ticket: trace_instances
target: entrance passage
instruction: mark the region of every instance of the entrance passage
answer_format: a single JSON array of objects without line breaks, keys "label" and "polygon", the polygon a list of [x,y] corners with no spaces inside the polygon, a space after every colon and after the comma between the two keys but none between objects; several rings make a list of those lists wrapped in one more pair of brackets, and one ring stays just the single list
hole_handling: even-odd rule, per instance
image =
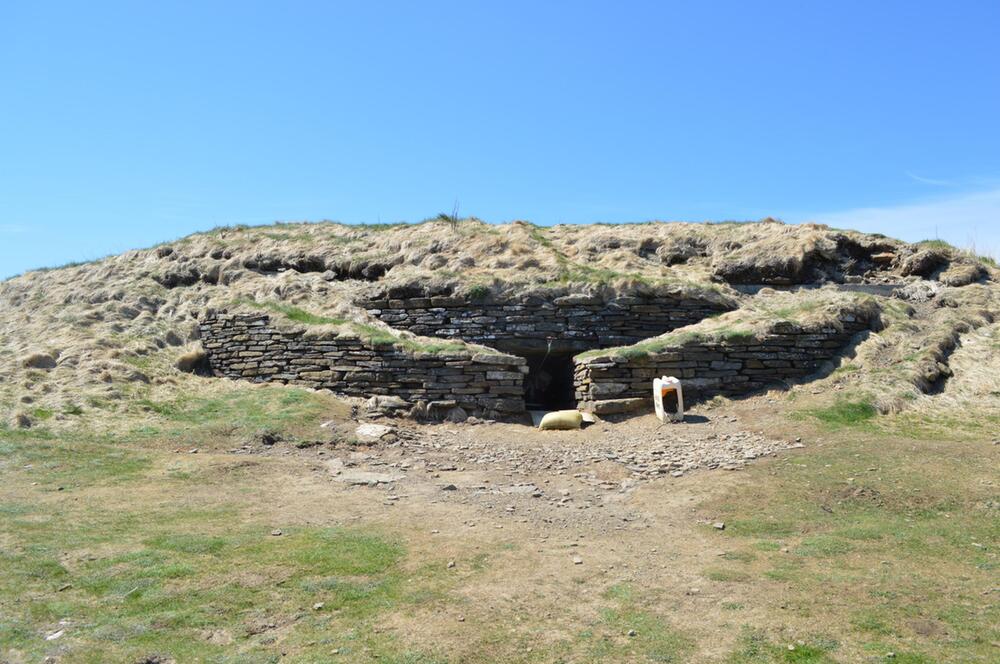
[{"label": "entrance passage", "polygon": [[574,368],[572,360],[574,353],[542,353],[522,354],[527,360],[529,372],[525,379],[525,399],[528,409],[539,410],[554,410],[572,408],[576,406],[574,387]]}]

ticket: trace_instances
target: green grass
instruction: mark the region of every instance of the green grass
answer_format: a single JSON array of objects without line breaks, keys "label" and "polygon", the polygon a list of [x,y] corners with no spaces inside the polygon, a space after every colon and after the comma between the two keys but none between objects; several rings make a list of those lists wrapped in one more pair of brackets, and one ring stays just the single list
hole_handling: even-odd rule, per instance
[{"label": "green grass", "polygon": [[865,424],[877,416],[877,410],[871,402],[862,398],[842,398],[830,406],[804,410],[800,414],[810,416],[832,428],[851,427]]},{"label": "green grass", "polygon": [[[178,661],[271,662],[288,652],[285,661],[324,662],[332,649],[339,649],[344,661],[434,661],[430,654],[412,650],[378,627],[385,616],[448,601],[449,578],[442,560],[412,560],[404,542],[392,533],[371,529],[288,524],[279,538],[271,534],[274,525],[242,514],[252,504],[236,485],[220,492],[190,491],[186,481],[159,477],[157,490],[143,493],[150,481],[148,456],[127,447],[1,430],[0,463],[8,469],[5,490],[14,482],[22,501],[0,501],[0,531],[4,537],[0,561],[0,658],[18,652],[19,661],[37,661],[57,650],[67,662],[137,661],[157,652]],[[97,496],[76,500],[57,500],[46,484],[70,472],[73,488],[117,486],[118,495],[130,498],[107,506]],[[54,643],[42,638],[62,627],[66,635]],[[225,644],[206,638],[214,631],[225,635]],[[270,635],[283,634],[280,643]]]},{"label": "green grass", "polygon": [[837,556],[845,554],[851,551],[853,547],[848,541],[832,535],[819,535],[805,538],[794,550],[795,554],[803,556],[825,558]]},{"label": "green grass", "polygon": [[919,247],[927,249],[936,249],[959,254],[965,255],[981,263],[982,265],[993,268],[997,268],[998,264],[995,257],[987,255],[977,255],[972,247],[965,249],[961,249],[943,240],[936,239],[932,240],[924,240],[916,243]]},{"label": "green grass", "polygon": [[929,249],[935,249],[958,252],[959,250],[953,245],[945,241],[938,239],[928,239],[917,242],[916,245],[922,248]]},{"label": "green grass", "polygon": [[367,324],[351,323],[351,330],[356,337],[373,346],[396,346],[414,353],[443,354],[452,353],[469,353],[469,347],[464,342],[443,340],[437,341],[423,341],[407,337],[398,337],[382,328]]},{"label": "green grass", "polygon": [[[726,532],[742,535],[766,538],[784,537],[798,532],[798,528],[794,520],[778,520],[770,516],[759,515],[738,517],[734,520],[726,522]],[[776,543],[769,543],[765,546],[780,548]]]},{"label": "green grass", "polygon": [[732,551],[723,553],[720,557],[725,560],[747,563],[751,562],[756,559],[756,555],[749,551]]},{"label": "green grass", "polygon": [[752,331],[729,328],[722,328],[716,332],[716,338],[727,344],[734,345],[747,344],[755,340],[755,335]]},{"label": "green grass", "polygon": [[33,419],[40,421],[44,421],[50,419],[54,415],[54,411],[47,408],[40,407],[32,410],[30,414]]},{"label": "green grass", "polygon": [[694,344],[713,343],[734,346],[752,344],[760,337],[769,334],[768,326],[778,320],[813,328],[819,322],[821,314],[827,314],[826,324],[834,325],[838,324],[835,319],[838,311],[852,306],[859,312],[866,311],[869,315],[880,306],[873,297],[862,294],[854,294],[831,303],[826,294],[811,296],[800,296],[794,304],[781,307],[769,306],[758,302],[721,314],[726,317],[712,316],[700,322],[633,345],[587,351],[576,356],[576,360],[597,357],[623,357],[629,359],[638,359]]},{"label": "green grass", "polygon": [[289,441],[312,440],[317,436],[318,425],[344,406],[333,398],[307,390],[280,385],[244,386],[211,396],[184,393],[172,399],[157,400],[146,398],[136,400],[131,407],[134,412],[148,412],[159,416],[160,422],[151,428],[146,425],[128,430],[119,440],[142,445],[146,440],[169,438],[174,445],[197,447],[204,442],[216,442],[229,445],[240,443],[253,433],[265,429],[273,431]]},{"label": "green grass", "polygon": [[969,440],[980,440],[996,431],[1000,430],[1000,413],[985,411],[971,412],[967,410],[963,412],[948,412],[931,414],[906,411],[887,417],[880,418],[880,426],[885,432],[914,439],[924,439],[945,437],[950,438],[959,437]]},{"label": "green grass", "polygon": [[789,306],[769,308],[765,305],[766,301],[759,303],[757,311],[764,314],[769,318],[776,320],[794,322],[801,319],[804,315],[818,310],[822,305],[821,301],[813,299],[802,298],[801,301]]},{"label": "green grass", "polygon": [[628,346],[591,350],[578,355],[573,359],[580,360],[595,357],[618,356],[630,359],[639,359],[660,353],[673,348],[680,348],[705,341],[707,337],[699,332],[684,330],[669,333],[660,337]]},{"label": "green grass", "polygon": [[155,362],[155,358],[153,354],[138,355],[128,354],[122,357],[123,362],[144,373],[150,371]]},{"label": "green grass", "polygon": [[877,610],[868,609],[864,609],[854,613],[851,619],[851,625],[855,630],[859,632],[875,634],[881,636],[890,635],[894,633],[892,629]]},{"label": "green grass", "polygon": [[[634,629],[635,635],[631,637],[625,636],[629,641],[627,650],[636,652],[641,657],[641,661],[665,663],[678,662],[685,662],[687,654],[692,650],[694,644],[692,640],[671,627],[663,617],[648,611],[632,608],[613,608],[601,612],[601,618],[604,628],[620,636]],[[605,661],[611,657],[621,660],[624,648],[614,647],[612,640],[602,640],[591,644],[590,655],[598,661]]]},{"label": "green grass", "polygon": [[243,298],[234,302],[235,306],[243,305],[253,308],[266,310],[280,315],[291,321],[307,325],[341,325],[347,323],[347,319],[328,317],[314,314],[297,307],[276,302],[259,302],[255,300]]},{"label": "green grass", "polygon": [[743,583],[751,580],[752,576],[745,571],[725,568],[709,568],[703,572],[704,576],[709,580],[724,583]]},{"label": "green grass", "polygon": [[753,331],[735,326],[725,326],[708,330],[696,330],[682,329],[645,341],[628,346],[610,348],[587,351],[576,356],[576,359],[585,359],[593,357],[617,356],[629,359],[638,359],[676,349],[681,349],[687,346],[705,343],[720,343],[728,345],[743,345],[752,343],[757,336]]},{"label": "green grass", "polygon": [[832,375],[841,375],[845,374],[854,373],[861,371],[861,367],[859,365],[852,363],[846,363],[833,370]]},{"label": "green grass", "polygon": [[47,491],[64,489],[70,490],[97,485],[116,485],[136,477],[148,468],[149,460],[145,455],[134,453],[115,444],[108,439],[94,436],[81,437],[75,440],[73,448],[75,454],[62,454],[66,447],[46,431],[37,427],[27,431],[12,430],[0,428],[0,460],[9,465],[29,470],[41,488]]},{"label": "green grass", "polygon": [[[0,582],[0,593],[26,593],[30,595],[0,627],[0,642],[35,653],[45,648],[29,625],[72,614],[74,621],[72,649],[82,661],[123,661],[153,652],[166,652],[183,662],[222,655],[226,650],[206,641],[199,633],[204,629],[224,630],[244,650],[261,655],[272,650],[266,641],[254,637],[255,623],[285,623],[297,611],[308,611],[315,602],[324,602],[324,609],[293,624],[303,641],[324,637],[339,643],[346,653],[361,649],[351,644],[352,633],[382,614],[423,599],[415,591],[437,587],[436,577],[430,572],[405,573],[399,565],[406,553],[398,543],[370,534],[347,530],[303,529],[278,539],[262,529],[235,532],[218,523],[207,525],[219,534],[210,537],[168,531],[142,543],[123,535],[124,552],[90,560],[70,571],[45,554],[53,549],[36,534],[31,556],[5,556],[6,579]],[[269,576],[279,569],[280,588],[271,583],[247,585],[240,580],[247,574]],[[390,655],[396,647],[384,638],[375,648]],[[72,586],[57,595],[49,594],[58,587]],[[434,593],[422,595],[433,601]]]},{"label": "green grass", "polygon": [[401,337],[386,329],[370,324],[353,322],[346,319],[320,316],[293,306],[275,302],[258,302],[254,300],[244,299],[234,302],[236,306],[243,305],[276,313],[293,322],[308,325],[335,325],[344,327],[343,332],[373,346],[397,346],[413,352],[417,352],[435,354],[468,352],[468,346],[462,341],[433,341],[425,342],[414,339]]},{"label": "green grass", "polygon": [[634,588],[630,585],[626,583],[620,583],[611,586],[602,593],[602,597],[606,599],[611,599],[623,602],[630,602],[634,600],[636,594]]},{"label": "green grass", "polygon": [[768,664],[789,663],[812,664],[832,664],[838,661],[830,656],[828,648],[818,644],[802,643],[797,642],[781,645],[772,642],[764,632],[744,628],[740,638],[739,648],[725,660],[726,664]]},{"label": "green grass", "polygon": [[[1000,638],[1000,607],[983,595],[1000,567],[990,543],[1000,542],[1000,521],[989,506],[998,501],[995,485],[983,483],[984,467],[994,462],[995,453],[980,441],[899,439],[875,429],[839,428],[832,443],[811,446],[810,453],[747,469],[750,475],[735,489],[703,506],[713,519],[724,520],[727,528],[720,533],[734,553],[721,556],[732,563],[708,568],[703,575],[732,591],[744,588],[762,617],[746,628],[726,662],[773,662],[934,661],[993,662],[996,652],[991,643]],[[787,615],[826,633],[809,636],[783,626]],[[919,621],[939,626],[939,632],[923,635],[912,626]],[[754,556],[739,555],[750,548]]]},{"label": "green grass", "polygon": [[[586,661],[599,662],[611,661],[676,662],[688,662],[695,643],[688,635],[671,626],[667,618],[650,608],[651,598],[642,598],[638,590],[629,584],[618,584],[608,588],[602,595],[604,599],[612,601],[611,605],[601,610],[597,624],[579,634],[577,641],[584,649],[587,655]],[[547,658],[543,661],[564,661],[558,657]]]},{"label": "green grass", "polygon": [[469,286],[465,292],[465,297],[471,301],[482,301],[489,297],[490,293],[490,287],[484,284],[474,284]]},{"label": "green grass", "polygon": [[369,344],[373,346],[389,346],[394,345],[401,339],[385,329],[373,325],[357,323],[353,323],[350,327],[353,335]]}]

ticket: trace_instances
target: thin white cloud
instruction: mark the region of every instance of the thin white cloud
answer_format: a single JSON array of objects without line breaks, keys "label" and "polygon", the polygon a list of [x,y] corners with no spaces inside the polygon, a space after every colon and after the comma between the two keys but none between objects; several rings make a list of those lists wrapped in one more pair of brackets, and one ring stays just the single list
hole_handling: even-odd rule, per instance
[{"label": "thin white cloud", "polygon": [[923,177],[910,172],[906,170],[905,175],[917,182],[924,184],[941,187],[953,187],[957,185],[954,182]]},{"label": "thin white cloud", "polygon": [[28,232],[28,228],[26,226],[18,224],[11,224],[0,224],[0,234],[9,235],[20,234]]},{"label": "thin white cloud", "polygon": [[1000,186],[987,190],[891,206],[862,208],[812,215],[807,219],[835,227],[856,229],[868,232],[876,232],[913,242],[928,239],[941,239],[959,247],[971,249],[978,253],[996,256],[1000,253]]}]

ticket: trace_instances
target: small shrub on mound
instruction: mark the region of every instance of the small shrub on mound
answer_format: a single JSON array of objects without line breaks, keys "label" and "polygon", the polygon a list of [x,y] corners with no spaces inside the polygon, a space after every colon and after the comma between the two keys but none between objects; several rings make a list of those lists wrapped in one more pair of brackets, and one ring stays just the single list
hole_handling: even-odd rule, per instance
[{"label": "small shrub on mound", "polygon": [[175,362],[175,367],[180,371],[187,373],[205,374],[209,371],[207,356],[206,352],[199,346],[187,351],[180,355]]},{"label": "small shrub on mound", "polygon": [[481,301],[486,299],[490,294],[490,288],[484,284],[476,284],[471,286],[470,286],[466,293],[467,299],[474,301]]},{"label": "small shrub on mound", "polygon": [[47,353],[36,352],[29,355],[22,359],[21,363],[23,367],[27,368],[46,369],[56,368],[56,360],[51,354]]}]

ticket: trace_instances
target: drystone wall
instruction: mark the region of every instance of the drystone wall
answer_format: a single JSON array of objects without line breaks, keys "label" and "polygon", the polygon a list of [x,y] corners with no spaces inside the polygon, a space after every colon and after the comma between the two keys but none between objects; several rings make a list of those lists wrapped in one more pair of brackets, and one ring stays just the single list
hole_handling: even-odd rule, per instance
[{"label": "drystone wall", "polygon": [[569,295],[550,299],[533,295],[505,301],[477,300],[458,297],[419,297],[404,299],[363,300],[357,303],[382,321],[398,329],[405,329],[419,335],[459,339],[517,353],[528,353],[540,351],[573,352],[631,344],[699,321],[705,318],[735,308],[726,298],[706,299],[662,296],[650,297],[621,296],[609,299],[587,295]]},{"label": "drystone wall", "polygon": [[721,394],[727,396],[743,395],[773,384],[809,375],[817,371],[822,363],[832,358],[847,345],[856,334],[871,327],[873,322],[852,314],[845,314],[838,325],[803,327],[793,323],[779,322],[772,325],[766,334],[717,340],[693,339],[651,354],[615,352],[597,357],[578,358],[575,362],[574,375],[576,398],[580,407],[601,414],[619,413],[646,409],[652,406],[652,379],[665,374],[681,378],[686,402]]},{"label": "drystone wall", "polygon": [[527,369],[524,358],[493,352],[422,353],[391,345],[373,345],[361,339],[335,335],[315,336],[302,329],[280,329],[272,325],[268,315],[218,314],[201,321],[202,342],[213,375],[259,382],[275,382],[327,389],[350,396],[394,395],[412,403],[424,401],[432,413],[458,405],[473,414],[495,417],[513,416],[525,412],[523,379]]}]

